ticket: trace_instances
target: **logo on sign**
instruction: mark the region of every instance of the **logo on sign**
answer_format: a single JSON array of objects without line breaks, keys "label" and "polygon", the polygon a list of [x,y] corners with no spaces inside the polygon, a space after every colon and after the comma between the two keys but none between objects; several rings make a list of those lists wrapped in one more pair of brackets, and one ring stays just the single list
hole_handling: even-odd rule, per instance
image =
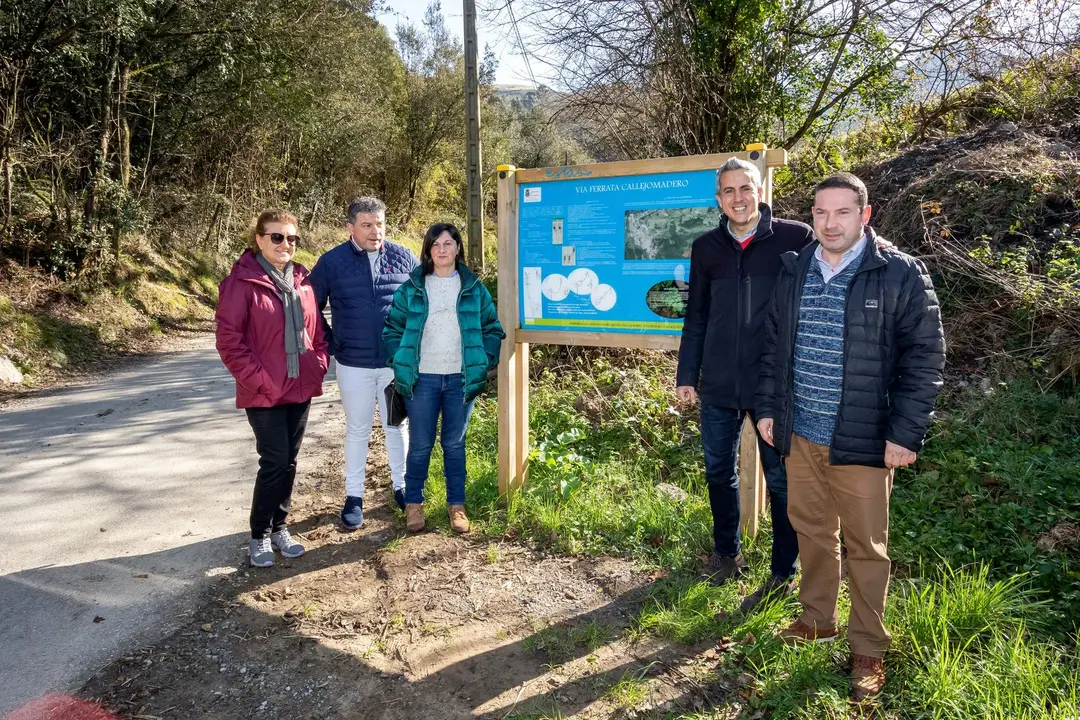
[{"label": "logo on sign", "polygon": [[531,202],[541,202],[541,187],[526,187],[524,190],[524,202],[528,203]]}]

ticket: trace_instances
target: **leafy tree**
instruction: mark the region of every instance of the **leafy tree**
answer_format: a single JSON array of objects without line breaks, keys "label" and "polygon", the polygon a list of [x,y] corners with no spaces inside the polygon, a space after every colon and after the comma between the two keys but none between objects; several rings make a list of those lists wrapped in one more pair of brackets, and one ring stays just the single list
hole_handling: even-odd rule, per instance
[{"label": "leafy tree", "polygon": [[204,243],[230,243],[236,232],[261,205],[286,203],[315,217],[336,206],[383,166],[384,139],[392,134],[404,71],[390,40],[365,3],[348,5],[331,0],[19,0],[0,16],[0,156],[4,186],[2,249],[9,254],[21,244],[25,263],[37,262],[65,275],[106,270],[120,253],[122,234],[164,221],[182,228],[188,242],[195,224]]},{"label": "leafy tree", "polygon": [[[569,95],[566,105],[589,136],[588,146],[604,159],[731,151],[756,140],[790,148],[805,137],[821,137],[868,116],[889,117],[899,100],[928,87],[939,87],[943,74],[955,81],[982,70],[998,68],[1012,55],[1038,54],[1075,40],[1079,7],[1056,0],[1032,0],[1039,10],[980,0],[959,0],[945,5],[932,0],[715,0],[524,0],[517,9],[530,39],[530,52],[552,66]],[[504,2],[489,6],[489,17],[511,21]]]}]

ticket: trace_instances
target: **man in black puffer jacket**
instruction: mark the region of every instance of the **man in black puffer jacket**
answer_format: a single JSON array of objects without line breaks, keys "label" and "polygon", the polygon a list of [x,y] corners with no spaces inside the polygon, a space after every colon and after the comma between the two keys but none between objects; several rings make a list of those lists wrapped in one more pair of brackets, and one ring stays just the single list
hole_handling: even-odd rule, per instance
[{"label": "man in black puffer jacket", "polygon": [[[717,586],[744,572],[746,564],[740,552],[740,499],[738,469],[739,443],[744,417],[751,413],[759,374],[764,322],[784,253],[800,250],[814,240],[809,225],[773,217],[770,207],[762,201],[764,194],[760,173],[755,165],[733,157],[717,171],[717,199],[722,211],[719,227],[695,239],[691,250],[689,300],[680,345],[676,383],[679,399],[690,403],[700,396],[702,441],[713,526],[713,552],[704,574]],[[782,459],[772,448],[759,440],[761,463],[769,493],[773,528],[771,571],[764,584],[743,601],[742,610],[748,611],[767,597],[793,592],[798,552],[797,538],[786,516],[787,483]]]},{"label": "man in black puffer jacket", "polygon": [[837,637],[837,597],[840,581],[840,530],[847,548],[852,603],[847,637],[854,656],[851,683],[855,700],[877,696],[884,684],[882,658],[891,640],[883,622],[890,568],[888,553],[888,504],[894,468],[912,465],[932,422],[935,399],[942,386],[945,348],[939,305],[926,269],[915,259],[890,247],[881,250],[869,221],[866,185],[853,175],[841,173],[824,180],[816,189],[813,213],[816,244],[785,256],[768,320],[755,407],[760,435],[787,458],[789,518],[797,534],[803,570],[799,594],[803,615],[780,634],[787,642],[827,641]]}]

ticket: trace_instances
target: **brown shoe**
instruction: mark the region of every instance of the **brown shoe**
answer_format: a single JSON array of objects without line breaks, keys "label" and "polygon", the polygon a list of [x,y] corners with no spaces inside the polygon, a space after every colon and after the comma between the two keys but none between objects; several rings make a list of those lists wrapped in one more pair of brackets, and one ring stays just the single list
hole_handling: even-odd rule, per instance
[{"label": "brown shoe", "polygon": [[880,694],[886,681],[882,659],[864,655],[854,654],[851,678],[851,688],[852,698],[856,703],[874,699]]},{"label": "brown shoe", "polygon": [[419,532],[423,530],[425,526],[425,517],[423,503],[411,503],[406,505],[405,511],[406,519],[406,527],[409,532]]},{"label": "brown shoe", "polygon": [[800,620],[796,620],[779,633],[779,637],[785,644],[794,645],[809,643],[820,643],[831,642],[838,638],[838,629],[812,626]]},{"label": "brown shoe", "polygon": [[463,505],[449,505],[448,511],[451,527],[455,533],[465,533],[469,532],[470,524]]}]

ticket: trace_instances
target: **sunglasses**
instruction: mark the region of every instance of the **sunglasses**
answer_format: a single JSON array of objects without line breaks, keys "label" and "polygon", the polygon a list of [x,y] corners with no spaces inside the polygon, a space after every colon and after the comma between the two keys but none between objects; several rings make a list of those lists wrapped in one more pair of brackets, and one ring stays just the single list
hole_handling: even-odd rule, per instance
[{"label": "sunglasses", "polygon": [[281,233],[268,233],[263,236],[269,236],[273,244],[278,245],[287,240],[289,244],[293,246],[298,246],[300,242],[300,237],[297,235],[289,235],[287,236]]}]

